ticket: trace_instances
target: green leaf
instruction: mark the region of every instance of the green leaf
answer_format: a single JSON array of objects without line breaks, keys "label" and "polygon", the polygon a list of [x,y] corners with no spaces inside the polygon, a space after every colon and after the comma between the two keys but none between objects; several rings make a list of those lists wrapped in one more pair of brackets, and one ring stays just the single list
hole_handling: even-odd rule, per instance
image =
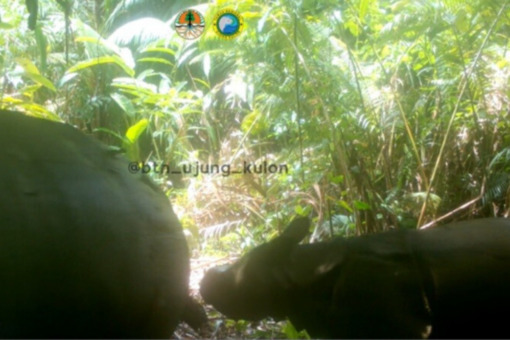
[{"label": "green leaf", "polygon": [[168,48],[154,47],[150,47],[142,50],[142,52],[161,52],[166,53],[170,55],[174,56],[176,52],[173,50]]},{"label": "green leaf", "polygon": [[468,30],[469,26],[469,22],[467,17],[467,13],[464,9],[460,9],[457,14],[455,18],[455,22],[454,23],[456,28],[461,32],[465,32]]},{"label": "green leaf", "polygon": [[59,81],[57,86],[60,87],[61,87],[71,80],[77,77],[78,75],[78,73],[66,73]]},{"label": "green leaf", "polygon": [[360,2],[359,13],[360,21],[363,22],[367,12],[372,2],[372,0],[361,0]]},{"label": "green leaf", "polygon": [[11,24],[4,22],[0,22],[0,29],[14,29],[12,28],[16,27]]},{"label": "green leaf", "polygon": [[129,142],[126,138],[114,131],[110,129],[104,128],[96,128],[92,131],[96,132],[101,131],[99,132],[104,132],[113,136],[119,139],[120,141],[125,142]]},{"label": "green leaf", "polygon": [[178,66],[179,66],[186,62],[188,57],[190,57],[194,51],[195,52],[198,49],[196,48],[192,48],[188,50],[181,55],[178,60]]},{"label": "green leaf", "polygon": [[311,213],[312,209],[313,208],[309,205],[307,205],[302,211],[301,215],[303,216],[307,216]]},{"label": "green leaf", "polygon": [[126,133],[127,138],[131,143],[135,143],[138,139],[140,135],[144,132],[150,122],[146,119],[142,119],[134,125],[130,127]]},{"label": "green leaf", "polygon": [[260,33],[261,33],[270,14],[273,9],[275,9],[277,8],[269,7],[266,11],[262,17],[258,22],[257,27],[257,32]]},{"label": "green leaf", "polygon": [[293,325],[289,322],[285,325],[283,330],[288,339],[299,339],[299,334]]},{"label": "green leaf", "polygon": [[255,110],[250,113],[246,115],[241,124],[242,131],[246,133],[250,132],[253,134],[259,134],[267,130],[266,123],[263,114],[259,110]]},{"label": "green leaf", "polygon": [[294,209],[296,213],[303,216],[304,214],[304,210],[302,206],[298,205],[294,207],[296,208]]},{"label": "green leaf", "polygon": [[343,200],[339,200],[338,202],[340,206],[347,210],[347,211],[352,212],[354,211],[352,209],[347,202]]},{"label": "green leaf", "polygon": [[139,97],[143,94],[149,95],[153,95],[157,93],[157,88],[155,85],[136,79],[128,78],[122,77],[124,78],[115,78],[113,81],[112,86],[128,91],[132,91],[134,95]]},{"label": "green leaf", "polygon": [[312,40],[311,35],[307,26],[304,21],[297,21],[297,27],[298,31],[300,34],[300,39],[305,46],[311,46],[313,41]]},{"label": "green leaf", "polygon": [[[18,100],[17,99],[16,103],[18,107],[22,108],[28,113],[32,116],[44,118],[59,122],[62,122],[61,118],[44,107],[40,105],[33,103],[29,103]],[[2,101],[4,102],[8,102],[5,97]]]},{"label": "green leaf", "polygon": [[151,57],[146,57],[148,58],[144,58],[138,59],[138,62],[152,62],[164,64],[171,66],[175,65],[174,64],[165,59],[161,58]]},{"label": "green leaf", "polygon": [[287,321],[284,327],[283,326],[283,331],[286,335],[288,339],[310,339],[310,337],[306,331],[306,330],[300,332],[299,333],[288,319]]},{"label": "green leaf", "polygon": [[199,83],[204,86],[208,89],[210,89],[210,84],[203,80],[198,78],[193,78],[193,80],[194,82]]},{"label": "green leaf", "polygon": [[360,201],[354,200],[354,206],[359,210],[368,210],[370,209],[370,205],[367,204],[367,203]]},{"label": "green leaf", "polygon": [[353,36],[358,37],[360,32],[359,33],[359,28],[357,24],[356,23],[352,21],[348,21],[345,25],[346,28],[351,32]]},{"label": "green leaf", "polygon": [[31,60],[24,58],[15,58],[15,60],[23,69],[26,73],[34,74],[35,75],[40,74],[40,73],[37,67]]},{"label": "green leaf", "polygon": [[56,92],[56,89],[52,82],[43,76],[39,74],[27,73],[25,73],[25,77],[26,76],[35,82],[45,87],[54,92]]},{"label": "green leaf", "polygon": [[123,110],[128,116],[133,117],[135,116],[136,112],[132,102],[125,96],[121,94],[117,93],[112,93],[110,96]]},{"label": "green leaf", "polygon": [[94,46],[95,50],[99,46],[103,47],[102,51],[106,54],[114,53],[120,57],[126,49],[120,48],[114,43],[104,39],[99,36],[97,32],[96,32],[91,28],[89,29],[93,31],[88,32],[89,36],[80,36],[74,39],[77,42],[89,43],[89,45]]},{"label": "green leaf", "polygon": [[344,176],[343,175],[339,175],[339,176],[332,177],[330,180],[331,184],[332,183],[340,184],[343,183],[344,179]]},{"label": "green leaf", "polygon": [[129,128],[126,134],[126,138],[123,139],[123,147],[126,151],[126,155],[129,160],[134,161],[139,161],[139,147],[137,142],[139,137],[148,126],[148,119],[142,119],[137,123]]},{"label": "green leaf", "polygon": [[41,85],[37,84],[38,85],[34,85],[28,86],[24,88],[20,91],[23,95],[33,100],[34,93],[41,88]]},{"label": "green leaf", "polygon": [[95,66],[103,64],[115,64],[122,68],[128,75],[132,77],[135,75],[135,71],[131,68],[126,65],[118,56],[105,56],[103,57],[93,58],[78,63],[74,66],[69,69],[66,73],[70,73],[75,72]]}]

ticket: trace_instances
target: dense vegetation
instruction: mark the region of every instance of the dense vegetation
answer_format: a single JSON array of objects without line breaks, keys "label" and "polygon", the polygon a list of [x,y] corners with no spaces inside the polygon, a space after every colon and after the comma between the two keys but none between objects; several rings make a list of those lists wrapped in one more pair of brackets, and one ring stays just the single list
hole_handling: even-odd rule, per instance
[{"label": "dense vegetation", "polygon": [[[28,29],[28,12],[24,1],[0,0],[0,26],[1,108],[22,110],[30,114],[70,123],[113,146],[123,148],[131,160],[154,165],[168,164],[176,169],[186,164],[230,164],[232,169],[243,169],[244,163],[286,165],[289,171],[226,175],[222,173],[175,176],[154,172],[150,174],[168,189],[193,249],[230,251],[251,246],[274,236],[293,214],[313,212],[316,228],[312,239],[326,239],[334,235],[379,231],[388,228],[416,228],[442,217],[443,222],[477,216],[500,216],[508,213],[510,197],[510,104],[509,99],[510,57],[510,1],[501,0],[452,0],[438,1],[382,0],[266,0],[218,1],[111,0],[100,1],[40,0],[35,30]],[[181,39],[172,28],[177,13],[191,6],[204,14],[207,26],[202,37],[194,42]],[[216,12],[224,8],[234,8],[242,14],[246,26],[240,38],[227,41],[218,38],[210,26]]]}]

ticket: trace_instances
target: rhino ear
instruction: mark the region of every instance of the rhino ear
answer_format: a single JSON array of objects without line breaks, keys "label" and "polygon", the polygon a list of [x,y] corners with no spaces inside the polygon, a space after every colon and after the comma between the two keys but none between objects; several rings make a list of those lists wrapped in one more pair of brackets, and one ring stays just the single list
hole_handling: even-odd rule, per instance
[{"label": "rhino ear", "polygon": [[297,244],[300,242],[309,234],[310,220],[308,217],[296,217],[292,221],[282,234],[281,233],[280,238],[285,239],[292,242],[292,243]]}]

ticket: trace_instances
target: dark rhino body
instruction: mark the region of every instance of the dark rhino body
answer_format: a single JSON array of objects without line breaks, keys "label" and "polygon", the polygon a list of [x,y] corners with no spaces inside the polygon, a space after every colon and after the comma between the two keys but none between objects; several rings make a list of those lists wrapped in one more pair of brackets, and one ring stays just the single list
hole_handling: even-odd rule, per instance
[{"label": "dark rhino body", "polygon": [[256,320],[269,316],[279,319],[287,317],[299,329],[306,329],[311,337],[335,338],[510,338],[510,328],[506,323],[510,301],[510,219],[483,219],[457,223],[420,231],[394,231],[346,239],[338,238],[330,242],[297,245],[308,232],[309,221],[302,218],[294,220],[283,234],[270,242],[256,248],[232,266],[214,268],[207,272],[201,284],[201,293],[205,301],[230,318]]},{"label": "dark rhino body", "polygon": [[177,325],[187,299],[189,262],[186,242],[180,224],[163,192],[146,177],[129,173],[126,159],[69,126],[25,116],[0,109],[0,338],[169,338]]}]

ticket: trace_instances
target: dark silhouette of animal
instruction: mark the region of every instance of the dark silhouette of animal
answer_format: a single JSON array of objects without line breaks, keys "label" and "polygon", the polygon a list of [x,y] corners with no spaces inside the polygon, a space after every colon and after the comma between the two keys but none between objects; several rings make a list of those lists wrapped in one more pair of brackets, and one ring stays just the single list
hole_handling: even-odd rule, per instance
[{"label": "dark silhouette of animal", "polygon": [[357,237],[335,239],[328,242],[301,245],[297,244],[308,234],[309,222],[307,218],[297,218],[279,237],[254,249],[233,265],[214,268],[208,271],[201,282],[201,294],[205,301],[230,318],[236,319],[257,320],[267,317],[279,319],[287,318],[299,329],[306,329],[312,338],[510,338],[510,329],[505,321],[510,304],[510,219],[480,219],[422,230],[392,231]]},{"label": "dark silhouette of animal", "polygon": [[68,125],[30,117],[14,112],[0,110],[0,338],[170,338],[183,314],[185,305],[189,303],[188,290],[189,262],[187,246],[181,226],[164,193],[145,176],[128,172],[129,163],[124,157]]},{"label": "dark silhouette of animal", "polygon": [[199,333],[202,329],[202,328],[207,327],[208,318],[204,308],[199,302],[190,296],[186,303],[180,320],[186,323],[193,329]]}]

